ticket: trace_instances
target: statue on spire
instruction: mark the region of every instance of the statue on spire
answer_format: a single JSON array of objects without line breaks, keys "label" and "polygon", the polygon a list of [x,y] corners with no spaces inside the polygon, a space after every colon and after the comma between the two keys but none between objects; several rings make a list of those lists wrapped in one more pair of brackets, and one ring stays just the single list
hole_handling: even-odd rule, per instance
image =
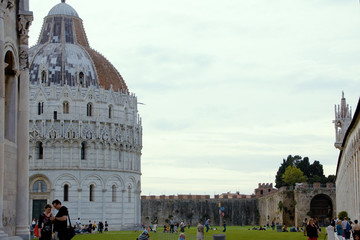
[{"label": "statue on spire", "polygon": [[62,3],[65,3],[65,0],[61,0]]},{"label": "statue on spire", "polygon": [[346,100],[344,96],[344,92],[342,92],[341,104],[340,104],[336,106],[335,104],[335,120],[333,120],[333,122],[335,126],[335,135],[336,139],[335,143],[335,147],[341,150],[342,143],[345,136],[347,130],[352,120],[352,113],[351,106],[349,109],[349,105],[346,102]]}]

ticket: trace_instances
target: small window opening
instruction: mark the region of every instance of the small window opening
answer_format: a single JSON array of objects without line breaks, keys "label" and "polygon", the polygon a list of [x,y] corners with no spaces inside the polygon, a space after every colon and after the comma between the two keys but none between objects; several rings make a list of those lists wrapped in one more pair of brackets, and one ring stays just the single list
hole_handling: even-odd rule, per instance
[{"label": "small window opening", "polygon": [[38,142],[38,159],[43,159],[43,146],[42,142]]},{"label": "small window opening", "polygon": [[89,192],[89,201],[93,202],[94,200],[94,191],[95,187],[92,183],[92,185],[90,185]]},{"label": "small window opening", "polygon": [[82,142],[81,145],[81,159],[84,160],[85,160],[85,155],[86,151],[85,153],[86,146],[85,142]]},{"label": "small window opening", "polygon": [[65,184],[64,187],[64,201],[69,201],[69,185]]},{"label": "small window opening", "polygon": [[41,82],[42,84],[46,84],[47,76],[46,72],[44,69],[41,73]]},{"label": "small window opening", "polygon": [[112,187],[112,202],[116,202],[116,187],[114,184]]},{"label": "small window opening", "polygon": [[39,102],[38,105],[38,115],[44,114],[43,113],[44,103],[43,102]]},{"label": "small window opening", "polygon": [[93,104],[89,103],[87,105],[87,116],[92,116],[92,105]]},{"label": "small window opening", "polygon": [[83,85],[84,83],[84,74],[85,73],[81,72],[79,74],[79,83],[81,86],[85,86]]},{"label": "small window opening", "polygon": [[63,105],[63,113],[65,114],[69,114],[69,103],[68,102],[64,102]]},{"label": "small window opening", "polygon": [[54,120],[57,120],[57,111],[54,111]]}]

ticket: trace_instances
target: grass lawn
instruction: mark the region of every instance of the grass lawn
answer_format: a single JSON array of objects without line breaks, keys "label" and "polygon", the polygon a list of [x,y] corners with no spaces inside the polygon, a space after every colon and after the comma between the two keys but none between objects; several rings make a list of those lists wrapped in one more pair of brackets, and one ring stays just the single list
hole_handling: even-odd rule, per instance
[{"label": "grass lawn", "polygon": [[[255,239],[264,240],[307,240],[307,237],[304,236],[302,232],[278,232],[271,230],[264,231],[252,230],[247,230],[252,227],[228,226],[226,233],[226,240],[239,240],[243,239],[250,240],[257,240]],[[89,234],[77,235],[72,239],[77,240],[111,240],[115,239],[128,240],[135,240],[141,232],[124,231],[108,232],[101,234]],[[150,232],[151,240],[177,240],[178,235],[174,238],[172,238],[173,234],[166,233],[164,234],[160,232],[156,233]],[[223,234],[222,229],[218,227],[218,230],[211,230],[207,233],[205,233],[206,239],[204,240],[212,240],[212,234]],[[195,236],[196,232],[196,227],[191,227],[190,229],[186,229],[185,234],[188,236]],[[323,240],[325,237],[324,233],[322,233],[318,239]],[[187,237],[187,239],[193,240],[195,237]],[[325,228],[324,227],[322,232],[325,232]],[[162,228],[158,229],[162,231]]]}]

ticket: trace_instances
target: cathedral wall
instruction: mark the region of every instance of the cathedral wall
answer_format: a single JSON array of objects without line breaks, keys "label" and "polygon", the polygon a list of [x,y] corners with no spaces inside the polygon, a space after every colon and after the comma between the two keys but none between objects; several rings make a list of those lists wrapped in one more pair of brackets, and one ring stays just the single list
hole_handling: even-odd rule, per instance
[{"label": "cathedral wall", "polygon": [[343,211],[347,211],[351,219],[360,219],[360,165],[360,127],[359,120],[360,122],[359,105],[354,117],[353,122],[350,129],[348,129],[347,138],[343,141],[346,141],[340,154],[337,172],[336,185],[336,204],[337,212]]}]

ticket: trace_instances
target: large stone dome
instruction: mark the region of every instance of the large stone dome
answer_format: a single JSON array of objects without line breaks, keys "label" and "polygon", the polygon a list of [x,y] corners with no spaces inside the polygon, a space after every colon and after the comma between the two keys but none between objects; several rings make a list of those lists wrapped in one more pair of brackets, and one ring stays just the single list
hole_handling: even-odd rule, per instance
[{"label": "large stone dome", "polygon": [[120,91],[123,93],[129,93],[126,84],[122,77],[112,64],[102,55],[90,47],[82,21],[75,10],[63,0],[62,2],[53,7],[45,18],[37,44],[29,50],[30,70],[30,83],[36,85],[41,83],[47,86],[52,85],[62,86],[66,85],[87,87],[92,86],[108,89],[112,88],[116,91]]}]

